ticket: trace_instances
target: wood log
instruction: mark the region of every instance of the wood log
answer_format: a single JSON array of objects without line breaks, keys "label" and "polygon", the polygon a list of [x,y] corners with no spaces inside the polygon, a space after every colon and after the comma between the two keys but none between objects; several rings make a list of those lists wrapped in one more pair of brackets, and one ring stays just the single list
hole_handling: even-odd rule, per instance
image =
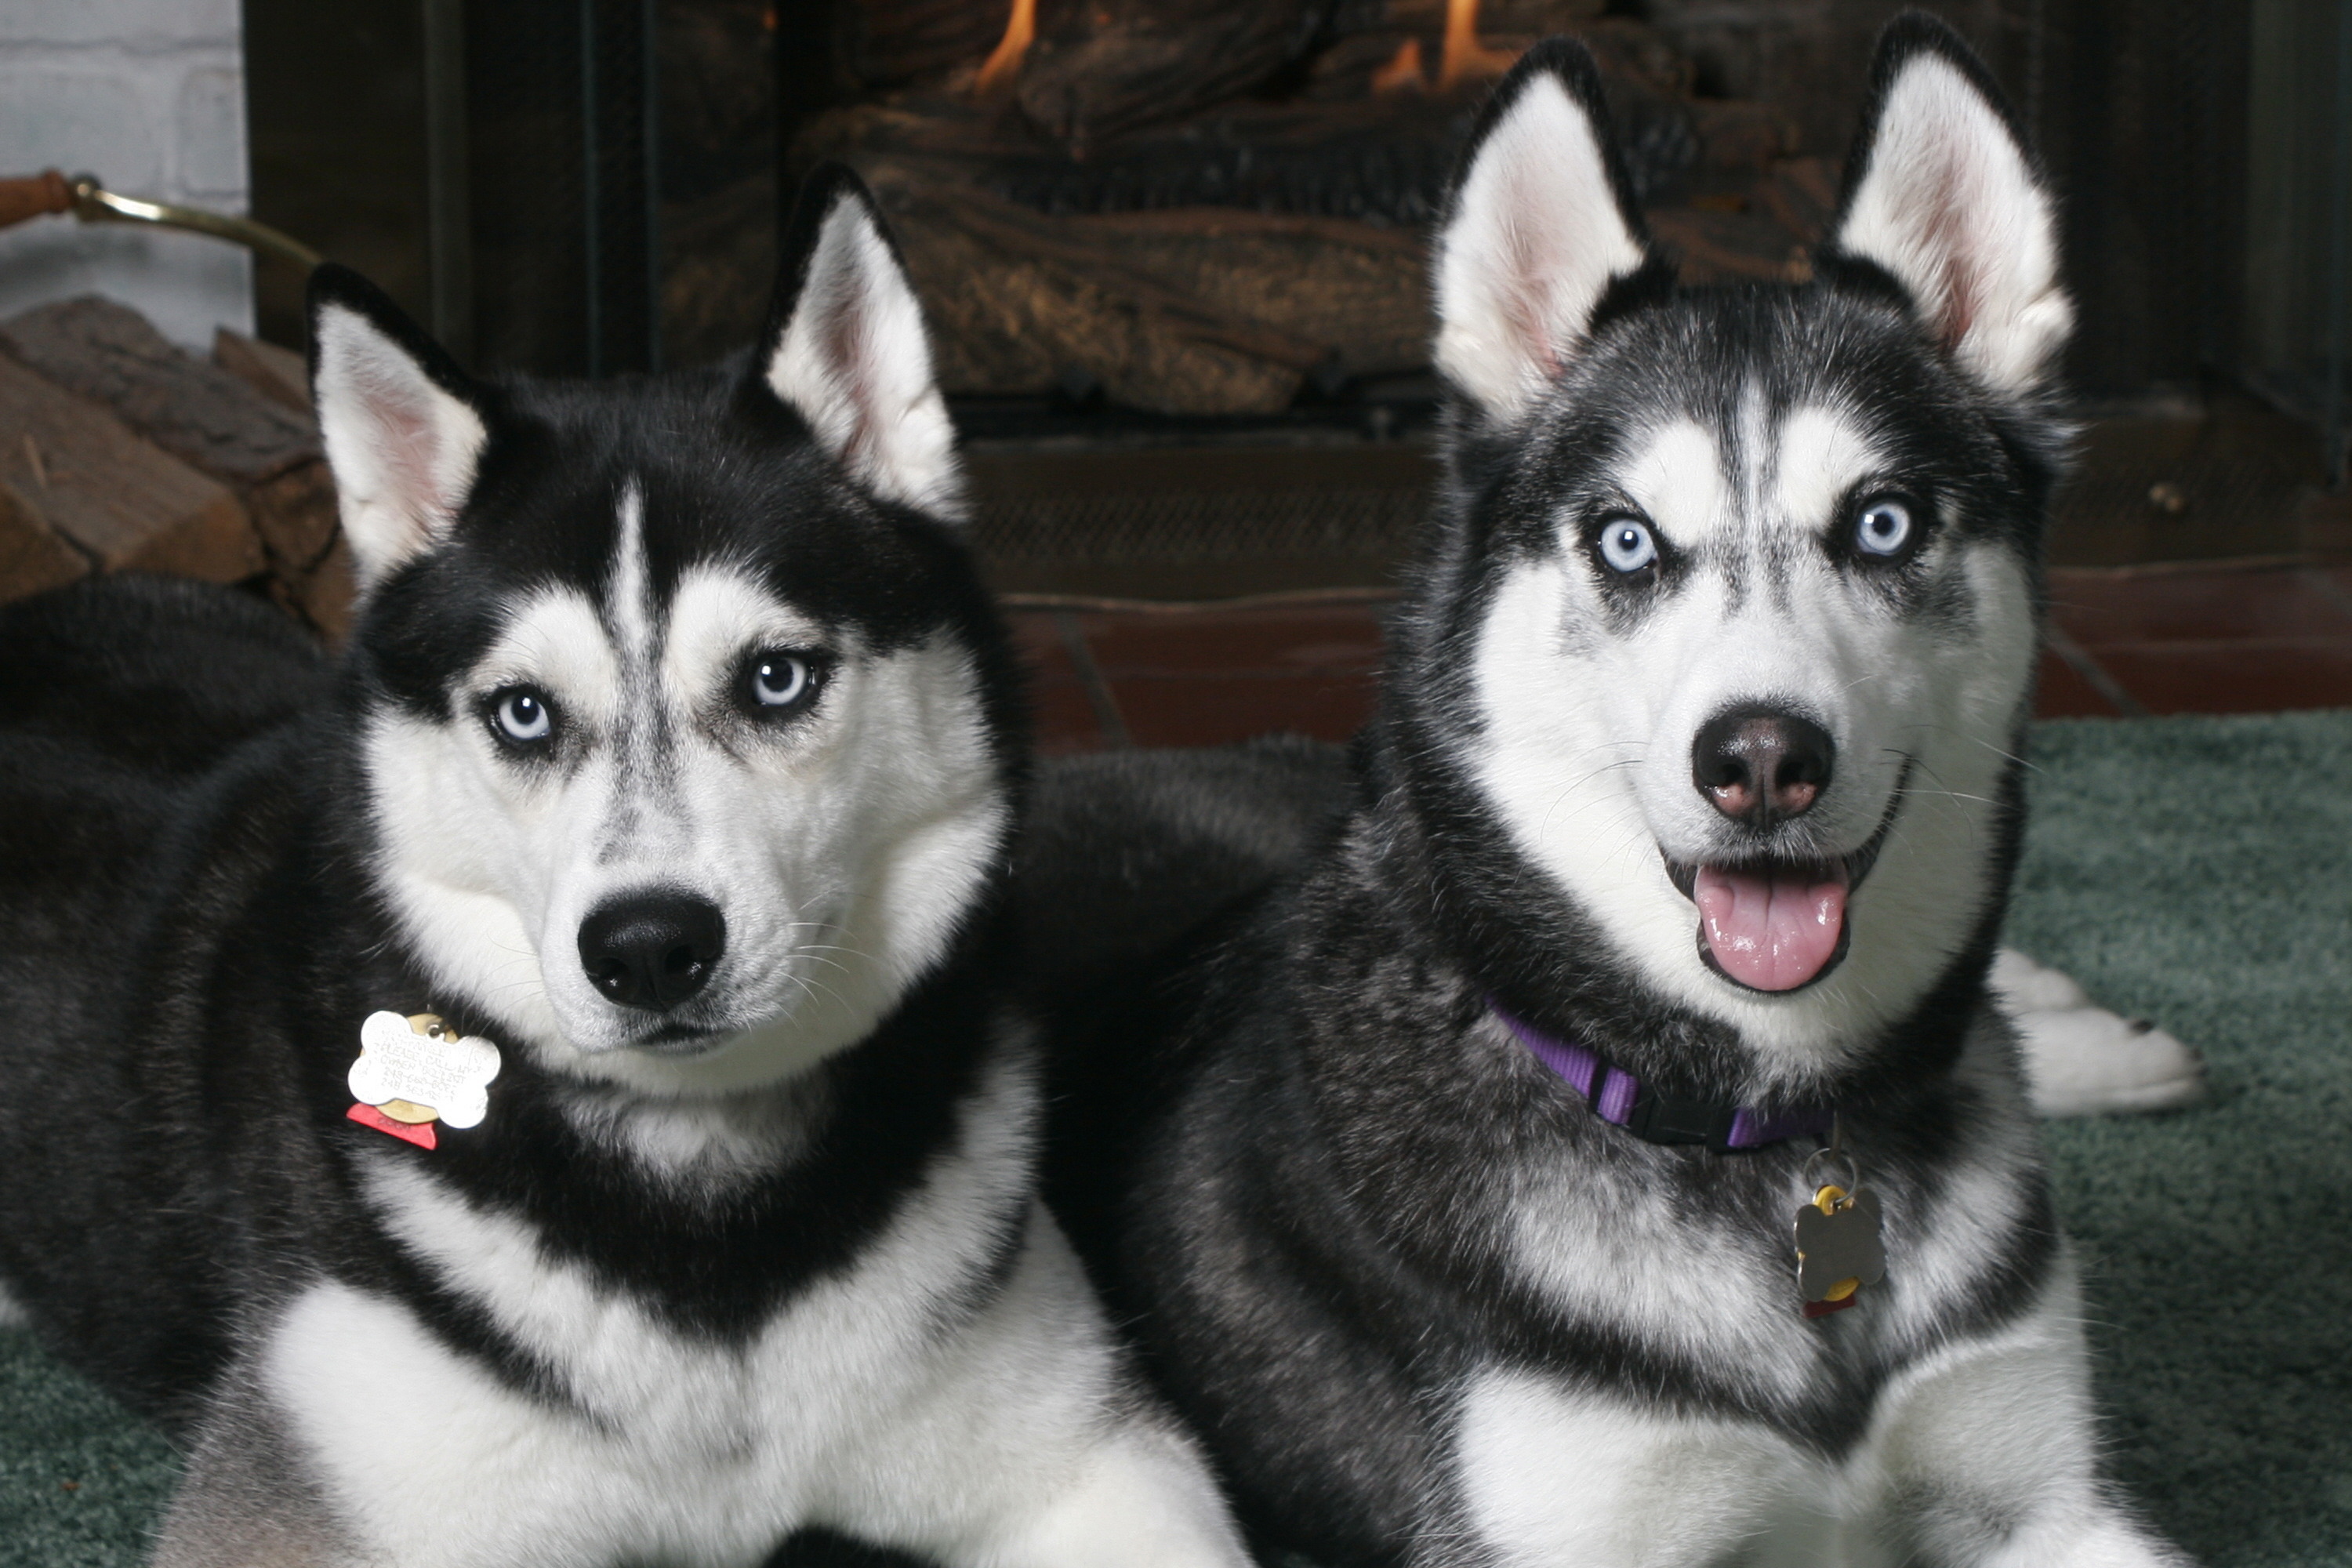
[{"label": "wood log", "polygon": [[[1364,85],[1393,35],[1381,35],[1372,52],[1350,56],[1347,39],[1323,58],[1342,59],[1360,89],[1350,94],[1337,79],[1308,79],[1307,95],[1276,102],[1242,99],[1171,125],[1138,131],[1076,158],[1066,148],[952,98],[913,95],[886,105],[862,105],[820,116],[796,139],[791,161],[796,173],[822,160],[898,153],[961,167],[965,184],[1055,216],[1214,205],[1419,226],[1439,215],[1479,87],[1447,95],[1405,89],[1373,96]],[[1703,157],[1689,100],[1661,89],[1649,75],[1603,63],[1616,128],[1633,155],[1637,186],[1650,195],[1667,191]],[[1524,37],[1496,40],[1515,49],[1535,40]],[[1632,58],[1630,48],[1603,58]]]},{"label": "wood log", "polygon": [[977,184],[1021,204],[1055,214],[1110,213],[1212,205],[1418,226],[1439,213],[1466,121],[1462,102],[1401,93],[1361,102],[1234,103],[1168,129],[1132,136],[1085,161],[1030,149],[998,156],[974,172]]},{"label": "wood log", "polygon": [[37,505],[11,482],[0,481],[0,601],[8,601],[74,582],[90,571],[90,560],[50,526]]},{"label": "wood log", "polygon": [[14,487],[20,503],[31,505],[48,526],[80,547],[104,570],[151,569],[221,582],[238,581],[263,570],[263,552],[247,511],[230,489],[142,439],[101,404],[55,384],[5,355],[0,355],[0,478]]},{"label": "wood log", "polygon": [[213,362],[264,396],[315,426],[307,367],[300,353],[222,328],[216,329],[213,348]]},{"label": "wood log", "polygon": [[243,544],[223,562],[188,567],[192,574],[225,580],[263,568],[298,588],[328,552],[339,527],[336,494],[310,409],[306,370],[298,355],[225,330],[215,332],[213,363],[198,361],[164,340],[139,312],[103,299],[87,298],[44,306],[0,325],[0,342],[49,380],[100,403],[156,447],[233,488],[251,522],[243,536],[259,544],[260,561]]},{"label": "wood log", "polygon": [[773,160],[777,89],[775,52],[778,20],[771,0],[698,0],[664,6],[656,37],[664,193],[703,191],[742,175],[750,160],[762,165]]},{"label": "wood log", "polygon": [[[1018,227],[970,222],[971,204],[941,199],[936,192],[901,188],[882,193],[919,295],[933,318],[937,366],[944,387],[958,393],[1031,393],[1052,387],[1074,369],[1097,375],[1112,399],[1127,405],[1180,413],[1265,412],[1288,406],[1303,379],[1303,371],[1190,332],[1186,311],[1166,312],[1138,301],[1067,250],[1055,256],[1008,247]],[[1293,362],[1303,356],[1295,342],[1282,342],[1281,353]]]},{"label": "wood log", "polygon": [[356,583],[347,541],[338,532],[326,556],[308,571],[296,574],[273,574],[268,584],[271,598],[289,613],[308,624],[331,647],[340,647],[348,637],[355,610]]},{"label": "wood log", "polygon": [[1055,218],[979,193],[917,159],[867,159],[861,165],[888,213],[933,323],[943,382],[954,393],[1040,392],[1074,368],[1091,374],[1119,404],[1177,413],[1272,412],[1289,405],[1307,373],[1372,374],[1420,365],[1428,331],[1423,245],[1414,234],[1346,220],[1207,208]]},{"label": "wood log", "polygon": [[313,458],[247,490],[244,499],[273,573],[297,581],[316,567],[338,538],[340,522],[337,492],[331,472],[324,460]]},{"label": "wood log", "polygon": [[1705,166],[1713,170],[1769,172],[1775,162],[1797,151],[1798,128],[1793,121],[1774,107],[1749,100],[1695,100],[1691,107]]},{"label": "wood log", "polygon": [[1074,269],[1109,292],[1170,324],[1181,336],[1226,348],[1299,373],[1314,367],[1330,354],[1330,346],[1223,308],[1189,291],[1170,286],[1116,240],[1115,220],[1042,218],[1014,205],[969,195],[940,197],[961,227],[1009,255],[1025,256]]},{"label": "wood log", "polygon": [[1305,54],[1317,34],[1321,8],[1308,0],[1252,0],[1242,5],[1224,0],[1085,0],[1052,7],[1040,16],[1039,34],[1022,65],[1015,96],[1026,116],[1081,158],[1107,141],[1150,125],[1176,120],[1246,91]]},{"label": "wood log", "polygon": [[1685,284],[1705,285],[1750,280],[1801,281],[1811,276],[1811,263],[1802,242],[1774,220],[1752,212],[1728,212],[1698,208],[1660,208],[1647,214],[1654,237],[1680,257],[1679,277]]},{"label": "wood log", "polygon": [[1777,162],[1767,179],[1757,186],[1758,200],[1764,210],[1805,245],[1818,244],[1825,236],[1838,202],[1838,174],[1829,161],[1817,157],[1796,157]]},{"label": "wood log", "polygon": [[1118,247],[1161,283],[1223,316],[1281,331],[1321,351],[1311,368],[1321,375],[1360,376],[1409,372],[1425,365],[1432,330],[1425,243],[1414,231],[1329,217],[1259,213],[1213,207],[1111,216],[1076,220],[1076,227],[1097,245]]},{"label": "wood log", "polygon": [[[305,607],[309,584],[340,541],[339,500],[331,471],[321,457],[304,461],[247,489],[243,494],[276,584],[284,585],[283,602],[324,634],[326,626]],[[297,416],[306,428],[315,431],[307,367],[302,357],[287,349],[217,328],[213,349],[214,363]]]},{"label": "wood log", "polygon": [[834,28],[840,57],[854,78],[868,88],[891,86],[982,60],[1005,31],[1013,0],[835,0]]},{"label": "wood log", "polygon": [[322,454],[315,432],[303,420],[226,371],[190,356],[163,338],[135,310],[91,296],[44,305],[0,324],[0,347],[51,382],[104,405],[127,425],[162,449],[205,473],[241,487],[256,484]]},{"label": "wood log", "polygon": [[[1544,37],[1575,30],[1602,16],[1608,0],[1481,0],[1478,15],[1480,34],[1522,34]],[[1329,30],[1337,36],[1388,31],[1416,33],[1435,43],[1445,25],[1449,0],[1340,0],[1332,9]]]},{"label": "wood log", "polygon": [[[1042,393],[1078,372],[1123,405],[1181,413],[1264,413],[1287,406],[1306,379],[1409,373],[1425,367],[1429,323],[1421,230],[1437,215],[1465,126],[1472,89],[1442,95],[1432,83],[1374,94],[1369,79],[1422,26],[1432,75],[1444,0],[1346,0],[1324,37],[1336,37],[1294,97],[1227,101],[1170,125],[1139,127],[1074,151],[971,96],[921,89],[822,115],[795,142],[794,163],[845,156],[882,192],[932,318],[943,381],[956,393]],[[1496,52],[1527,47],[1538,33],[1574,30],[1592,46],[1642,191],[1662,207],[1658,226],[1694,282],[1798,276],[1807,266],[1800,247],[1817,236],[1809,163],[1790,174],[1790,122],[1766,105],[1692,99],[1693,63],[1664,34],[1584,0],[1488,0],[1481,39]],[[1217,0],[1124,0],[1074,21],[1073,0],[1049,1],[1040,25],[1049,39],[1127,47]],[[1045,79],[1051,48],[1024,67],[1024,89]],[[1107,70],[1105,92],[1147,89]],[[733,286],[714,277],[695,285],[706,300]]]},{"label": "wood log", "polygon": [[666,362],[681,367],[705,363],[751,344],[763,324],[773,286],[777,222],[774,177],[764,172],[690,202],[666,204],[661,235],[664,252],[661,289],[662,342]]}]

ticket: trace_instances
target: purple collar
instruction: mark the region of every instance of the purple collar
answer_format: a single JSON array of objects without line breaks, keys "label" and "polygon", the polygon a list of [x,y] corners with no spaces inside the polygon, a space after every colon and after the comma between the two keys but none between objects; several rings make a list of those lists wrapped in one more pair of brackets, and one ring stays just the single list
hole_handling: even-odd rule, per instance
[{"label": "purple collar", "polygon": [[1749,1108],[1671,1097],[1654,1089],[1583,1047],[1551,1037],[1511,1015],[1490,998],[1488,1008],[1542,1062],[1582,1097],[1599,1117],[1646,1141],[1669,1145],[1702,1144],[1718,1152],[1755,1149],[1801,1136],[1830,1134],[1835,1114],[1832,1108],[1794,1108],[1772,1116]]}]

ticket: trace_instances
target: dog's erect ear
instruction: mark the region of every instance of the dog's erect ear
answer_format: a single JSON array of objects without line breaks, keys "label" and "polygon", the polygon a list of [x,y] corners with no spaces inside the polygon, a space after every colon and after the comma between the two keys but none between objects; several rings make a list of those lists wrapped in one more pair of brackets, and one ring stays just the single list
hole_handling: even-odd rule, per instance
[{"label": "dog's erect ear", "polygon": [[2045,380],[2072,327],[2073,308],[2059,280],[2057,209],[1988,74],[1962,39],[1942,22],[1916,11],[1897,17],[1882,35],[1868,102],[1834,230],[1836,249],[1882,267],[1908,290],[1922,318],[1958,363],[1998,392],[2013,395],[2033,390]]},{"label": "dog's erect ear", "polygon": [[837,163],[818,169],[804,184],[783,246],[784,264],[760,372],[767,386],[807,422],[820,442],[876,495],[953,520],[963,516],[963,491],[952,426],[936,384],[920,306],[868,192],[855,174]]},{"label": "dog's erect ear", "polygon": [[310,284],[311,379],[320,431],[337,486],[341,520],[362,590],[372,587],[444,533],[466,500],[488,435],[476,390],[458,366],[376,287],[349,269],[331,264],[316,269]]},{"label": "dog's erect ear", "polygon": [[1583,45],[1558,37],[1528,50],[1496,89],[1471,139],[1439,242],[1434,275],[1439,329],[1433,354],[1438,367],[1492,418],[1507,423],[1524,415],[1549,384],[1586,331],[1612,280],[1638,272],[1649,259],[1644,230],[1609,124],[1597,71]]}]

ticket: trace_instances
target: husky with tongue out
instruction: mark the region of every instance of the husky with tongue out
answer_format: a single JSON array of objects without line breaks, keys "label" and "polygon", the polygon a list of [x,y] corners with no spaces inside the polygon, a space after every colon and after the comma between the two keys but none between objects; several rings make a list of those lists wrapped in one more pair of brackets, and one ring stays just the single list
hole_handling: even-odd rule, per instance
[{"label": "husky with tongue out", "polygon": [[[1437,360],[1453,390],[1445,482],[1393,626],[1381,711],[1358,747],[1356,799],[1309,869],[1142,982],[1108,965],[1064,995],[1065,1124],[1055,1197],[1163,1387],[1208,1441],[1258,1544],[1352,1565],[2132,1565],[2178,1563],[2101,1477],[2075,1271],[2055,1222],[2013,1037],[1987,986],[2020,831],[2020,739],[2032,709],[2044,504],[2063,456],[2051,376],[2073,314],[2058,279],[2055,202],[1976,58],[1944,26],[1914,14],[1884,37],[1834,236],[1805,284],[1681,289],[1633,206],[1589,56],[1559,40],[1521,59],[1476,129],[1436,252]],[[1144,877],[1164,926],[1174,899],[1132,831],[1094,858]],[[1206,855],[1182,850],[1171,875],[1213,880]]]}]

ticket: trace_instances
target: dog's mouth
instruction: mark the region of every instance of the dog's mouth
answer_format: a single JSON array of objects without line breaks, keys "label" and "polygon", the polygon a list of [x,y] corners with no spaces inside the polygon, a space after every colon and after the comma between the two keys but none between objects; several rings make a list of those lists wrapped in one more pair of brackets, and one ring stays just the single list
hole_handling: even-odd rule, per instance
[{"label": "dog's mouth", "polygon": [[635,1048],[667,1056],[691,1056],[713,1048],[729,1037],[727,1031],[682,1022],[669,1022],[632,1042]]},{"label": "dog's mouth", "polygon": [[1832,973],[1847,953],[1852,937],[1846,910],[1852,894],[1874,867],[1905,797],[1912,761],[1907,755],[1881,822],[1859,849],[1840,858],[1804,860],[1769,857],[1718,863],[1679,862],[1663,856],[1670,880],[1699,910],[1697,947],[1707,968],[1744,989],[1782,994],[1810,986]]}]

